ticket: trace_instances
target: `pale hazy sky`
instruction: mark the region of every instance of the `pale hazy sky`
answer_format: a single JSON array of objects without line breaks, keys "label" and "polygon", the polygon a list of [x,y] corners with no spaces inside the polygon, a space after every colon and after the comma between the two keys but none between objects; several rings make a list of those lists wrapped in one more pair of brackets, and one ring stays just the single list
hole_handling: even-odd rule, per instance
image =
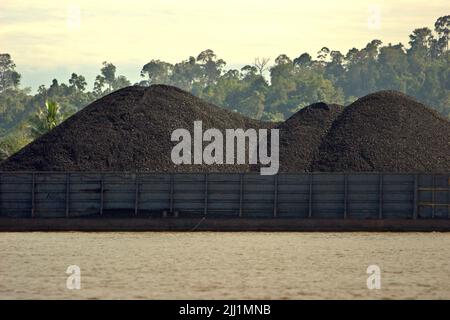
[{"label": "pale hazy sky", "polygon": [[314,56],[322,46],[344,52],[353,47],[361,48],[372,39],[379,39],[386,43],[408,42],[408,36],[414,28],[425,26],[432,28],[435,20],[440,16],[450,14],[449,0],[323,0],[219,0],[0,0],[0,52],[11,53],[23,77],[22,84],[35,88],[40,84],[49,84],[51,79],[55,77],[66,82],[71,72],[84,74],[92,84],[92,79],[98,72],[102,61],[112,61],[118,68],[118,73],[124,74],[134,82],[139,80],[140,67],[151,59],[160,59],[175,63],[208,48],[212,49],[233,68],[251,62],[255,56],[275,57],[284,52],[294,59],[305,51]]}]

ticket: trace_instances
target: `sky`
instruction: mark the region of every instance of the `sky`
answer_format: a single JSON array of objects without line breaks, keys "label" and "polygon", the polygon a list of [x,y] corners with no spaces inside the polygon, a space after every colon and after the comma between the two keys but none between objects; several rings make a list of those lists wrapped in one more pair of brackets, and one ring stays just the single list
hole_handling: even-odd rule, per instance
[{"label": "sky", "polygon": [[0,0],[0,53],[10,53],[22,75],[22,85],[35,89],[41,84],[49,85],[54,77],[66,83],[72,72],[85,75],[91,88],[103,61],[108,61],[117,65],[117,72],[126,76],[133,82],[140,81],[139,74],[143,65],[152,59],[158,59],[174,63],[196,55],[204,49],[211,49],[232,68],[240,67],[253,61],[255,57],[269,57],[273,60],[282,53],[294,58],[307,51],[313,56],[324,46],[344,53],[354,47],[361,48],[374,39],[379,39],[386,43],[408,43],[408,36],[414,28],[426,26],[432,28],[436,18],[450,13],[448,0],[370,0],[318,0],[314,1],[290,0],[82,0]]}]

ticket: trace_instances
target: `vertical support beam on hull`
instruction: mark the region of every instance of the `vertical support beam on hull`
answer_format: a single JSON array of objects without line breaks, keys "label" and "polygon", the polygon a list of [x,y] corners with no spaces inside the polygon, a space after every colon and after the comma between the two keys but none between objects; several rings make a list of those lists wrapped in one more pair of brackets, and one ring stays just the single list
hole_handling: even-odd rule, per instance
[{"label": "vertical support beam on hull", "polygon": [[313,175],[311,172],[309,175],[309,198],[308,213],[308,217],[311,218],[313,214],[312,206],[313,204]]},{"label": "vertical support beam on hull", "polygon": [[381,219],[383,218],[383,174],[380,174],[379,181],[379,207],[378,218]]},{"label": "vertical support beam on hull", "polygon": [[101,174],[100,187],[100,215],[103,215],[104,199],[104,176],[105,175]]},{"label": "vertical support beam on hull", "polygon": [[204,188],[204,215],[206,216],[208,212],[208,174],[207,172],[204,176],[205,185]]},{"label": "vertical support beam on hull", "polygon": [[274,198],[273,213],[273,217],[277,217],[278,198],[278,173],[274,178]]},{"label": "vertical support beam on hull", "polygon": [[450,175],[448,175],[447,178],[448,189],[447,196],[447,218],[449,218],[450,220]]},{"label": "vertical support beam on hull", "polygon": [[414,192],[413,215],[413,219],[417,219],[418,215],[418,198],[419,194],[418,187],[418,180],[419,178],[417,174],[415,174],[414,177]]},{"label": "vertical support beam on hull", "polygon": [[174,174],[170,174],[170,188],[169,205],[169,210],[171,214],[173,213],[174,209]]},{"label": "vertical support beam on hull", "polygon": [[65,214],[66,218],[69,218],[70,216],[70,177],[71,179],[70,174],[71,173],[67,173],[66,176],[66,192]]},{"label": "vertical support beam on hull", "polygon": [[243,175],[242,173],[238,176],[240,176],[240,187],[239,204],[239,217],[242,217],[243,213]]},{"label": "vertical support beam on hull", "polygon": [[2,174],[0,171],[0,217],[3,216],[3,208],[2,193]]},{"label": "vertical support beam on hull", "polygon": [[346,219],[348,214],[348,175],[346,174],[344,174],[344,219]]},{"label": "vertical support beam on hull", "polygon": [[138,216],[139,206],[139,177],[137,171],[135,174],[135,196],[134,211],[134,215],[137,216]]},{"label": "vertical support beam on hull", "polygon": [[436,185],[435,176],[433,173],[432,178],[432,218],[435,218],[435,193]]},{"label": "vertical support beam on hull", "polygon": [[34,218],[35,216],[35,174],[33,171],[32,176],[31,194],[31,217]]}]

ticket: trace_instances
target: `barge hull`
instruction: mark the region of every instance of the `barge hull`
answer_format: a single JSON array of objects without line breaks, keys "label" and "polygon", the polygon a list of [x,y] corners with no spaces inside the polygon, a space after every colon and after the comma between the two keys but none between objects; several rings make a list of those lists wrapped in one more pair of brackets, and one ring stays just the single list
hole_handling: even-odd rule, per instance
[{"label": "barge hull", "polygon": [[347,219],[288,219],[274,218],[268,219],[228,218],[224,219],[212,218],[201,219],[195,218],[134,218],[128,219],[106,218],[75,218],[71,219],[57,218],[42,219],[0,218],[0,232],[50,232],[57,231],[116,232],[123,231],[127,232],[150,231],[179,231],[183,232],[196,231],[227,231],[296,232],[402,232],[450,232],[450,219],[416,220],[387,219],[375,220]]}]

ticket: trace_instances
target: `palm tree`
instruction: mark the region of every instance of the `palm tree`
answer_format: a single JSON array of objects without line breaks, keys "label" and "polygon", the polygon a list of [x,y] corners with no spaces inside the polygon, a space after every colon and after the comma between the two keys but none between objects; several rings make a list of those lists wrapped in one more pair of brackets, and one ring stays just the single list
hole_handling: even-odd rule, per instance
[{"label": "palm tree", "polygon": [[62,122],[64,118],[60,111],[60,106],[54,101],[47,100],[44,107],[40,108],[34,116],[30,121],[30,125],[31,135],[36,138],[46,133],[54,128]]}]

